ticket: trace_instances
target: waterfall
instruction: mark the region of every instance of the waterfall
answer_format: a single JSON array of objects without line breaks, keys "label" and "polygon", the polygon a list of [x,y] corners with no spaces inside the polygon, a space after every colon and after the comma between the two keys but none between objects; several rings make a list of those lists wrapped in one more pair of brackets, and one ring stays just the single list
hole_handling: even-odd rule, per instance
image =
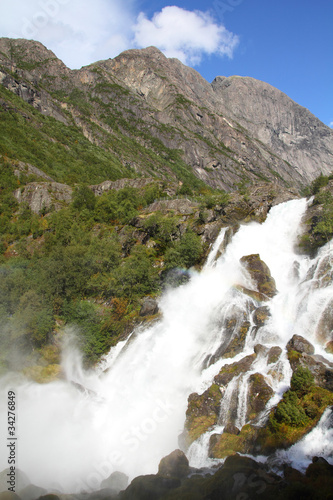
[{"label": "waterfall", "polygon": [[[316,334],[319,314],[333,293],[331,285],[323,289],[315,288],[315,280],[324,279],[320,273],[320,259],[328,258],[330,250],[327,245],[316,261],[293,253],[301,218],[306,207],[306,200],[295,200],[274,207],[263,225],[253,222],[242,226],[234,236],[223,254],[215,260],[221,239],[213,248],[207,264],[201,273],[193,274],[190,281],[176,289],[168,290],[160,300],[161,320],[144,329],[139,328],[126,340],[113,347],[96,370],[87,372],[81,369],[79,357],[70,345],[64,353],[63,366],[67,379],[43,385],[36,384],[18,375],[8,374],[1,380],[0,409],[0,433],[6,432],[6,394],[10,388],[16,391],[18,414],[18,467],[25,472],[33,483],[51,490],[69,492],[98,489],[102,480],[116,470],[124,472],[132,478],[140,474],[156,473],[160,459],[178,447],[178,437],[183,430],[188,397],[191,392],[201,393],[210,385],[222,366],[253,353],[254,346],[259,343],[265,346],[281,346],[283,352],[274,365],[274,374],[264,354],[260,355],[249,373],[241,376],[225,392],[221,407],[221,419],[214,432],[222,431],[230,399],[240,383],[241,389],[238,393],[237,423],[241,426],[246,422],[246,398],[249,375],[256,372],[263,373],[274,392],[270,405],[277,402],[290,382],[291,370],[285,354],[285,344],[293,334],[301,332],[322,352]],[[267,303],[271,314],[269,321],[254,334],[249,297],[239,291],[236,285],[251,288],[250,278],[238,261],[243,255],[256,254],[269,266],[279,293]],[[250,327],[243,351],[232,358],[222,358],[214,355],[225,340],[225,330],[220,325],[236,311],[247,317]],[[209,465],[206,436],[191,446],[188,455],[194,464]],[[0,470],[7,468],[6,457],[0,456]],[[315,266],[313,277],[308,273]]]}]

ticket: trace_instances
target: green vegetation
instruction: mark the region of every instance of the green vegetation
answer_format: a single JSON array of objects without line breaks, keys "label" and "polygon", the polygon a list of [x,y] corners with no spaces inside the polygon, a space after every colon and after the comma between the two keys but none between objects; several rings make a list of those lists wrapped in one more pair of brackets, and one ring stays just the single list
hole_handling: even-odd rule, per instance
[{"label": "green vegetation", "polygon": [[125,176],[131,177],[131,172],[123,166],[115,155],[93,144],[83,136],[81,131],[75,125],[66,125],[51,117],[44,116],[11,92],[0,86],[0,97],[11,103],[12,108],[8,110],[0,107],[0,155],[32,164],[45,172],[57,181],[71,184],[77,182],[98,183],[107,179],[115,180]]},{"label": "green vegetation", "polygon": [[333,179],[333,175],[328,176],[320,175],[310,185],[305,192],[309,196],[314,196],[312,207],[319,207],[318,213],[313,216],[308,222],[309,229],[300,239],[300,247],[310,254],[314,254],[318,248],[322,246],[330,240],[333,236],[333,197],[329,185],[329,181]]},{"label": "green vegetation", "polygon": [[299,366],[295,371],[292,377],[290,390],[286,391],[282,399],[274,411],[270,414],[268,426],[260,430],[259,439],[264,452],[269,452],[274,449],[288,447],[297,441],[317,424],[325,409],[333,403],[333,394],[329,391],[315,385],[313,376],[309,369]]},{"label": "green vegetation", "polygon": [[[202,251],[201,239],[190,228],[180,231],[180,217],[156,213],[144,218],[140,215],[142,209],[164,194],[161,182],[152,183],[141,189],[129,187],[110,191],[97,198],[86,184],[79,184],[74,187],[72,204],[56,212],[34,214],[24,202],[19,205],[13,194],[14,189],[21,188],[32,178],[23,173],[19,178],[13,173],[13,164],[3,156],[0,160],[0,265],[1,281],[0,298],[1,320],[5,326],[6,336],[1,354],[0,364],[6,367],[11,346],[20,347],[43,356],[47,346],[56,345],[57,335],[65,325],[74,325],[78,337],[77,341],[84,355],[87,364],[92,364],[118,340],[119,336],[130,331],[137,320],[143,296],[154,295],[160,292],[165,272],[174,266],[189,267],[200,262]],[[144,238],[154,238],[155,243],[152,249],[140,244],[140,234]],[[40,380],[43,372],[37,368],[29,371]],[[55,368],[46,376],[58,373]]]}]

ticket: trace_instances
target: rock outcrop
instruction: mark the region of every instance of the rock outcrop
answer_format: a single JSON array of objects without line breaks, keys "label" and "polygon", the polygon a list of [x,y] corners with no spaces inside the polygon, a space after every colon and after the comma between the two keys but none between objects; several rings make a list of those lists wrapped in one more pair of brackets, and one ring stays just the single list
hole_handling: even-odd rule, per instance
[{"label": "rock outcrop", "polygon": [[[195,71],[175,59],[167,59],[156,47],[125,51],[116,58],[97,62],[80,70],[71,71],[40,43],[26,40],[2,38],[0,42],[0,83],[44,115],[52,117],[66,126],[72,125],[80,129],[85,138],[104,149],[111,150],[124,171],[129,169],[135,176],[156,177],[156,158],[162,157],[166,162],[159,162],[159,176],[169,180],[179,180],[180,172],[191,174],[212,187],[230,190],[237,185],[255,184],[260,180],[299,187],[321,173],[327,173],[331,169],[333,149],[333,132],[305,109],[295,103],[281,92],[267,84],[250,78],[236,77],[217,77],[211,85]],[[8,104],[2,99],[1,103],[5,108]]]},{"label": "rock outcrop", "polygon": [[52,182],[34,182],[27,185],[22,189],[17,189],[14,193],[15,198],[17,199],[19,203],[27,203],[31,210],[35,213],[40,214],[43,210],[48,211],[52,207],[57,210],[70,203],[72,199],[72,188],[64,184]]},{"label": "rock outcrop", "polygon": [[267,300],[272,297],[277,293],[275,281],[271,275],[270,271],[268,267],[260,258],[258,254],[253,255],[245,256],[240,259],[241,264],[242,263],[249,274],[257,289],[256,291],[260,294],[262,300]]}]

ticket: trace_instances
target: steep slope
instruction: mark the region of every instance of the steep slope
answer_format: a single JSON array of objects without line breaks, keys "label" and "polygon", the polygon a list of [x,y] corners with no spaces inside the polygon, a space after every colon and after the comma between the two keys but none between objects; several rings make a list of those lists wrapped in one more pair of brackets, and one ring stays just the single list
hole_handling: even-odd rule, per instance
[{"label": "steep slope", "polygon": [[[239,79],[244,88],[240,95],[236,88],[234,96],[228,89],[234,85],[223,85],[225,79],[218,77],[211,85],[194,70],[185,66],[176,59],[167,59],[158,49],[151,47],[141,50],[128,50],[112,60],[100,61],[79,70],[71,71],[49,51],[38,42],[23,40],[0,39],[0,81],[2,85],[2,107],[4,113],[17,111],[4,89],[10,90],[45,116],[54,118],[66,128],[72,127],[69,137],[74,129],[96,147],[112,156],[117,171],[112,178],[146,176],[177,180],[197,188],[204,183],[212,187],[231,190],[238,186],[263,180],[300,187],[320,173],[331,171],[333,146],[332,131],[309,113],[272,87],[251,79]],[[98,164],[90,165],[88,160],[87,167],[98,171]],[[20,152],[17,159],[27,161]],[[102,172],[97,181],[106,180]],[[6,152],[2,139],[2,153]],[[58,139],[51,135],[51,142]]]},{"label": "steep slope", "polygon": [[293,101],[279,90],[266,83],[247,77],[223,77],[219,76],[212,82],[212,87],[220,100],[221,108],[250,131],[251,135],[267,145],[278,155],[293,165],[296,170],[306,179],[310,181],[321,172],[326,173],[331,172],[333,163],[333,153],[332,149],[333,133],[331,129],[325,125],[306,109]]}]

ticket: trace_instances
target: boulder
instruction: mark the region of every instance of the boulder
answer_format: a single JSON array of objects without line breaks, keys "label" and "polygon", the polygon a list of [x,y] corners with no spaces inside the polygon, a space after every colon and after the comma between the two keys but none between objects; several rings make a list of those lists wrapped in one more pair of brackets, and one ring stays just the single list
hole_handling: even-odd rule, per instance
[{"label": "boulder", "polygon": [[270,311],[268,307],[266,306],[262,306],[255,309],[255,310],[253,314],[253,320],[256,326],[258,327],[262,327],[270,316]]},{"label": "boulder", "polygon": [[325,349],[327,353],[332,354],[333,354],[333,341],[331,341],[327,343]]},{"label": "boulder", "polygon": [[282,349],[278,346],[275,346],[271,347],[268,353],[267,363],[270,364],[276,363],[280,357],[282,353]]},{"label": "boulder", "polygon": [[251,354],[253,355],[249,355],[234,363],[223,366],[218,375],[215,376],[214,381],[216,385],[222,386],[226,386],[234,377],[246,372],[249,370],[257,356],[256,354]]},{"label": "boulder", "polygon": [[165,477],[182,479],[188,476],[190,472],[189,462],[185,454],[181,450],[177,449],[161,460],[159,464],[158,475]]},{"label": "boulder", "polygon": [[165,495],[170,491],[182,485],[180,479],[164,477],[159,475],[146,475],[136,477],[131,483],[126,490],[121,493],[121,500],[157,500]]},{"label": "boulder", "polygon": [[123,490],[127,488],[129,479],[127,475],[121,472],[117,471],[115,471],[106,479],[102,481],[101,486],[102,489],[109,489],[113,491],[111,492],[116,494]]},{"label": "boulder", "polygon": [[315,382],[318,386],[333,392],[333,363],[331,363],[323,357],[318,355],[310,355],[303,353],[299,360],[300,365],[309,369],[313,375]]},{"label": "boulder", "polygon": [[139,313],[142,317],[150,315],[154,315],[158,313],[159,309],[156,300],[150,297],[145,297]]},{"label": "boulder", "polygon": [[233,423],[228,423],[224,428],[223,432],[226,433],[234,435],[239,435],[240,431]]},{"label": "boulder", "polygon": [[274,393],[273,389],[269,386],[265,379],[263,375],[259,373],[255,373],[250,376],[249,381],[248,400],[248,404],[247,419],[252,420],[256,418],[265,408],[267,403]]},{"label": "boulder", "polygon": [[212,426],[216,424],[218,420],[220,408],[220,403],[222,398],[222,394],[217,384],[214,384],[202,394],[192,393],[188,399],[188,407],[186,412],[185,431],[185,435],[182,437],[184,446],[188,446],[208,430]]},{"label": "boulder", "polygon": [[307,340],[303,337],[299,335],[293,335],[293,336],[289,341],[287,344],[287,351],[291,350],[296,351],[300,353],[304,353],[312,355],[315,351],[314,346]]},{"label": "boulder", "polygon": [[252,254],[241,258],[240,261],[248,272],[252,280],[256,286],[258,292],[267,298],[266,300],[273,297],[277,292],[275,281],[271,274],[269,269],[267,265],[260,258],[259,254]]},{"label": "boulder", "polygon": [[208,361],[209,366],[222,357],[225,358],[230,358],[242,352],[246,343],[246,339],[251,327],[251,323],[248,319],[253,307],[253,302],[249,300],[243,301],[240,306],[236,301],[240,293],[236,290],[232,290],[230,297],[230,306],[225,314],[221,319],[219,318],[216,322],[216,327],[223,331],[222,342]]}]

